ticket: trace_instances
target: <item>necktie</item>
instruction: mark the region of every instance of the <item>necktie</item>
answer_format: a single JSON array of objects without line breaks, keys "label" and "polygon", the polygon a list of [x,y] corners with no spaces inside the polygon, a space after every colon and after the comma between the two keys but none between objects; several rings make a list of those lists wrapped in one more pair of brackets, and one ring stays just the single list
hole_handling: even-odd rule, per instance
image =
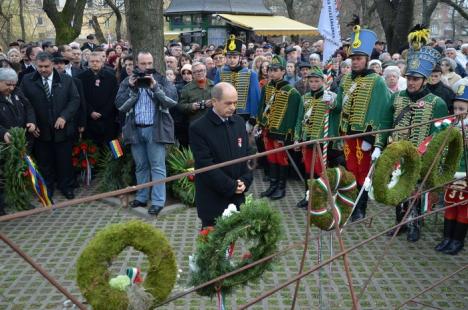
[{"label": "necktie", "polygon": [[43,80],[43,87],[47,98],[50,102],[51,96],[51,91],[49,85],[48,80],[49,79],[45,78]]}]

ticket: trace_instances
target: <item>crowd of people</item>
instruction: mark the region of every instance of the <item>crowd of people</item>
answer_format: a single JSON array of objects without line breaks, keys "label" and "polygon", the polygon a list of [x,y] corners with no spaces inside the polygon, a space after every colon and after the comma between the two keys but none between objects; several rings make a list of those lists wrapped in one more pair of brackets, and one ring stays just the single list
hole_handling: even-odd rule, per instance
[{"label": "crowd of people", "polygon": [[[49,42],[12,42],[4,54],[0,52],[0,137],[8,144],[12,138],[7,131],[14,126],[26,128],[33,155],[46,182],[51,200],[57,187],[67,199],[74,199],[74,189],[78,186],[71,162],[72,145],[81,138],[90,139],[100,147],[119,136],[131,147],[138,185],[165,177],[166,144],[176,143],[182,147],[191,147],[197,168],[248,155],[256,148],[259,152],[314,139],[361,133],[383,129],[403,127],[466,111],[468,83],[468,44],[459,41],[428,39],[411,41],[398,53],[388,54],[383,43],[371,30],[358,28],[327,63],[323,58],[324,41],[303,40],[299,43],[243,42],[231,34],[224,46],[201,46],[195,43],[185,46],[173,40],[164,47],[165,74],[154,69],[154,57],[162,57],[143,51],[134,55],[127,41],[99,44],[93,35],[89,35],[86,42],[57,46]],[[417,146],[434,131],[433,126],[427,125],[416,130],[376,136],[370,135],[321,146],[329,167],[343,165],[355,175],[359,190],[364,186],[371,165],[390,142],[406,139]],[[230,201],[240,205],[252,181],[252,174],[241,164],[196,178],[196,206],[203,226],[211,226]],[[270,187],[260,195],[274,200],[284,198],[291,165],[298,166],[303,173],[318,177],[322,172],[320,161],[312,162],[314,151],[311,147],[297,147],[294,152],[279,152],[258,160]],[[129,207],[149,206],[148,213],[158,216],[166,201],[165,184],[158,184],[149,189],[139,190]],[[449,227],[444,235],[448,241],[438,249],[454,255],[462,249],[468,220],[455,216],[455,224]],[[365,218],[367,205],[367,190],[363,192],[352,215],[353,221]],[[409,241],[418,241],[420,234],[420,221],[413,221],[406,227]],[[396,210],[396,221],[401,221],[407,205],[403,203]],[[308,201],[305,196],[296,206],[305,209]],[[420,215],[420,208],[414,208],[410,217]],[[246,131],[239,129],[244,122]]]}]

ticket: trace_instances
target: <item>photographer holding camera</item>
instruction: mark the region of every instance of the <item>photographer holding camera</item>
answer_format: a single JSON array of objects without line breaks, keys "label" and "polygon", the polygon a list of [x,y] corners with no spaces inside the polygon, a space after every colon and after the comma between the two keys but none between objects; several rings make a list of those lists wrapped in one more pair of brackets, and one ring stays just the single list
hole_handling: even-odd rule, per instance
[{"label": "photographer holding camera", "polygon": [[193,80],[183,87],[177,108],[184,114],[188,115],[190,123],[204,115],[208,109],[212,107],[211,98],[211,91],[215,84],[211,80],[207,79],[207,72],[206,67],[203,63],[197,62],[192,65]]},{"label": "photographer holding camera", "polygon": [[[130,144],[136,167],[136,173],[137,185],[160,179],[166,178],[165,155],[165,144],[174,144],[174,124],[168,109],[177,104],[177,92],[175,86],[153,68],[153,56],[148,52],[140,52],[137,56],[137,67],[133,74],[125,79],[121,84],[116,99],[116,106],[119,111],[126,114],[125,121],[122,130],[124,143]],[[164,206],[166,197],[165,183],[153,186],[151,193],[151,206],[147,213],[157,216]],[[146,188],[138,191],[135,200],[129,204],[133,208],[146,206],[150,191]]]}]

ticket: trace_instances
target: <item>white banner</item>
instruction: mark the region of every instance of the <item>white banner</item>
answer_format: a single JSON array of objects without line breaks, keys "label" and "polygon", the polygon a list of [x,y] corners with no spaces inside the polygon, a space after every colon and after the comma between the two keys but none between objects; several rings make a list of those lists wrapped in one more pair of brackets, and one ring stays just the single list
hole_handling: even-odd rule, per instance
[{"label": "white banner", "polygon": [[319,33],[323,36],[324,40],[323,57],[323,63],[327,63],[330,59],[333,54],[341,45],[341,38],[340,27],[338,17],[338,13],[336,4],[336,0],[323,0],[322,8],[319,21],[318,27]]}]

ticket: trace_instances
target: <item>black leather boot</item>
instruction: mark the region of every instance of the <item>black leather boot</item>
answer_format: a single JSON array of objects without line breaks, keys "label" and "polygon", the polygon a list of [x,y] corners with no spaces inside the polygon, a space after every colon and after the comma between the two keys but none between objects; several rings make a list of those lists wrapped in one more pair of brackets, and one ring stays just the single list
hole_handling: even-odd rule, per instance
[{"label": "black leather boot", "polygon": [[306,199],[306,194],[309,189],[308,185],[308,181],[306,178],[305,183],[305,189],[304,198],[296,204],[296,207],[299,208],[303,209],[307,208],[308,204],[308,201]]},{"label": "black leather boot", "polygon": [[460,223],[461,222],[456,222],[456,226],[454,232],[454,236],[453,238],[447,246],[442,252],[446,254],[452,255],[456,255],[463,249],[464,245],[464,240],[466,236],[467,232],[468,224]]},{"label": "black leather boot", "polygon": [[284,197],[286,193],[286,184],[289,168],[288,166],[279,166],[279,180],[278,185],[275,191],[271,194],[270,199],[275,200],[276,200],[280,199]]},{"label": "black leather boot", "polygon": [[450,242],[453,238],[454,232],[456,225],[456,221],[454,220],[449,220],[445,219],[444,222],[443,239],[435,248],[436,251],[442,251],[448,246]]},{"label": "black leather boot", "polygon": [[[407,241],[411,242],[415,242],[419,240],[420,238],[420,220],[413,220],[407,224],[408,228],[407,233]],[[410,212],[408,219],[412,219],[420,215],[420,204],[418,201],[413,207]]]},{"label": "black leather boot", "polygon": [[276,164],[270,164],[269,167],[270,181],[270,185],[268,189],[260,194],[261,197],[268,197],[272,195],[275,191],[278,185],[279,170],[279,166]]},{"label": "black leather boot", "polygon": [[[400,204],[395,208],[395,212],[396,224],[399,224],[402,220],[406,212],[406,207],[404,204]],[[399,235],[407,230],[407,227],[408,226],[404,225],[400,227],[400,228],[397,235]],[[395,232],[397,228],[395,228],[393,229],[387,233],[387,236],[392,237]]]},{"label": "black leather boot", "polygon": [[[364,190],[351,216],[351,221],[354,222],[362,219],[365,218],[368,199],[368,192]],[[360,191],[362,187],[363,186],[358,186],[358,190]]]}]

